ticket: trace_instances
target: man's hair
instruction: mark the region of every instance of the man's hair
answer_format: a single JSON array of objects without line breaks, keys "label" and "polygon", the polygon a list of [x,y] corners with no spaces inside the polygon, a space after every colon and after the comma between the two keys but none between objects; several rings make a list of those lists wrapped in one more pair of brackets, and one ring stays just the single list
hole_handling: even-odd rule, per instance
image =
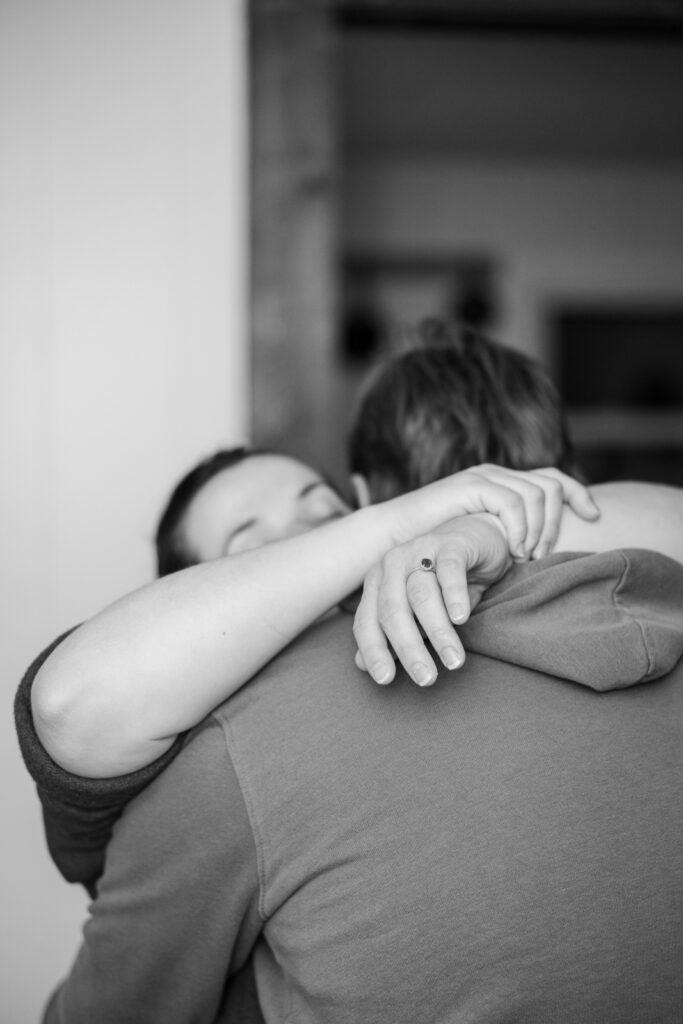
[{"label": "man's hair", "polygon": [[380,501],[417,488],[455,472],[486,462],[521,470],[555,466],[572,475],[581,476],[570,445],[559,394],[548,373],[532,359],[467,328],[461,329],[440,320],[427,320],[408,338],[414,347],[382,363],[363,392],[349,440],[350,471],[364,474],[374,501]]},{"label": "man's hair", "polygon": [[157,563],[157,575],[161,577],[196,564],[199,560],[197,556],[189,547],[183,527],[188,509],[196,494],[217,474],[240,463],[253,456],[268,453],[261,450],[244,447],[238,447],[230,449],[223,449],[204,459],[193,468],[177,483],[168,500],[158,524],[155,540]]}]

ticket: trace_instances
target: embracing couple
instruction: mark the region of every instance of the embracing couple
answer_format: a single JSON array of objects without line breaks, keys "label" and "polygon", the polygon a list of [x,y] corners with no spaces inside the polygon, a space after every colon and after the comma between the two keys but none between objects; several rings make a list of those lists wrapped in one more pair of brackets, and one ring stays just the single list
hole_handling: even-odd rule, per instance
[{"label": "embracing couple", "polygon": [[17,724],[26,761],[39,786],[51,852],[66,877],[87,884],[94,897],[77,961],[46,1009],[46,1022],[316,1021],[321,1022],[678,1022],[683,1002],[683,801],[683,540],[683,496],[676,489],[627,483],[585,488],[565,473],[576,473],[555,389],[536,364],[493,343],[431,324],[419,348],[389,361],[365,391],[350,443],[358,506],[355,511],[320,473],[280,454],[223,453],[197,467],[174,491],[157,533],[160,579],[116,602],[51,646],[31,667],[17,695]]}]

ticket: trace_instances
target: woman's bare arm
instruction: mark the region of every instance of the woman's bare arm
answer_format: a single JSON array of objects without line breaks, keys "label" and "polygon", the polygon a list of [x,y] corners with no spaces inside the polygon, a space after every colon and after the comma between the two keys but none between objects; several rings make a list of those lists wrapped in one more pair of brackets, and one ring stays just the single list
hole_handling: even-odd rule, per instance
[{"label": "woman's bare arm", "polygon": [[52,758],[69,771],[94,778],[125,774],[160,757],[179,733],[190,727],[249,679],[296,636],[361,584],[366,572],[390,548],[415,537],[453,516],[484,511],[496,513],[504,525],[513,551],[531,547],[558,530],[562,496],[584,515],[594,514],[585,490],[567,477],[534,485],[535,475],[482,467],[434,483],[416,492],[356,512],[309,533],[248,552],[193,567],[157,580],[117,601],[78,628],[55,649],[37,673],[32,689],[32,708],[37,735]]},{"label": "woman's bare arm", "polygon": [[568,506],[564,507],[560,529],[554,551],[601,551],[619,548],[644,548],[657,551],[683,564],[683,489],[660,484],[628,481],[598,484],[591,487],[591,493],[601,511],[600,518],[590,522],[580,518]]}]

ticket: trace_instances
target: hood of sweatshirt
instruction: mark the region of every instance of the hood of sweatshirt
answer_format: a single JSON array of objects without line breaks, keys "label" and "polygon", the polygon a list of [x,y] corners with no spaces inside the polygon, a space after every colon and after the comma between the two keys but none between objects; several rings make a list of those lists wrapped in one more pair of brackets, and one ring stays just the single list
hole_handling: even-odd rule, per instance
[{"label": "hood of sweatshirt", "polygon": [[659,678],[669,672],[683,655],[683,566],[661,554],[641,549],[624,549],[592,554],[556,554],[537,561],[515,565],[503,579],[489,589],[466,625],[457,628],[465,649],[575,682],[599,691],[625,688]]}]

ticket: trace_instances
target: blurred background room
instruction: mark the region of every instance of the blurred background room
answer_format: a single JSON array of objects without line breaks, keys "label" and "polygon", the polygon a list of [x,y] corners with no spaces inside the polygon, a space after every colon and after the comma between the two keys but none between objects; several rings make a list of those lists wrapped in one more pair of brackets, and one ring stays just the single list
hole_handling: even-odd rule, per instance
[{"label": "blurred background room", "polygon": [[[683,261],[683,130],[682,4],[642,0],[418,2],[402,0],[361,0],[318,5],[257,4],[252,121],[255,147],[254,345],[257,430],[271,438],[289,421],[288,437],[303,454],[343,470],[343,432],[358,384],[378,356],[391,347],[397,328],[433,313],[450,315],[538,358],[552,370],[568,406],[574,436],[591,480],[635,477],[683,484]],[[283,322],[292,324],[287,346],[281,346]]]},{"label": "blurred background room", "polygon": [[158,514],[173,482],[200,457],[220,447],[249,442],[290,452],[345,480],[344,438],[360,383],[405,327],[428,314],[448,315],[538,358],[552,371],[569,410],[572,433],[590,481],[631,477],[683,485],[683,2],[679,0],[190,0],[61,0],[1,0],[0,15],[0,342],[2,513],[3,796],[6,824],[2,855],[4,951],[0,984],[0,1020],[32,1024],[75,953],[87,898],[60,878],[45,849],[37,798],[18,752],[10,710],[16,686],[29,661],[55,636],[154,575],[152,537]]}]

